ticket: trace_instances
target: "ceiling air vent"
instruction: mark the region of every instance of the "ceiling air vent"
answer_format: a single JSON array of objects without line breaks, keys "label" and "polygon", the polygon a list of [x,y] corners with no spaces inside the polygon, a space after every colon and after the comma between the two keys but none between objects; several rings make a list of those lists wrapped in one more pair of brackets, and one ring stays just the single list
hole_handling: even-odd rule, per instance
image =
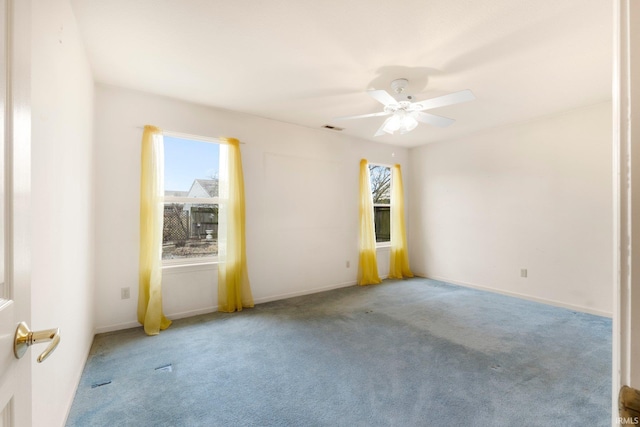
[{"label": "ceiling air vent", "polygon": [[341,131],[345,129],[343,128],[330,125],[325,125],[321,127],[323,128],[335,131]]}]

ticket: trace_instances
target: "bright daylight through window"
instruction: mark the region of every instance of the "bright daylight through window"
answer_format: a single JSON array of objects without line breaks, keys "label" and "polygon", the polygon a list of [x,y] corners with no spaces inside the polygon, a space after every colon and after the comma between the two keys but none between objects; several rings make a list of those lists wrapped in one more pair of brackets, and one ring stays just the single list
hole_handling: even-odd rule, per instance
[{"label": "bright daylight through window", "polygon": [[165,134],[164,139],[164,193],[165,197],[164,214],[162,259],[166,262],[181,262],[188,259],[204,261],[215,257],[218,252],[218,222],[219,144],[211,142],[172,137]]},{"label": "bright daylight through window", "polygon": [[376,243],[390,242],[390,205],[391,199],[390,195],[391,191],[391,171],[390,167],[372,164],[369,165],[371,190],[374,209],[374,216]]}]

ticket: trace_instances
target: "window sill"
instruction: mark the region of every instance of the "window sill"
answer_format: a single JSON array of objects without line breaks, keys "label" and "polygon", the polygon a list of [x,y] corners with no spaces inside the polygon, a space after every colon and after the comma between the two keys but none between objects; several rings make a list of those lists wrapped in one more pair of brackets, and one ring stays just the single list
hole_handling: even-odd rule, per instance
[{"label": "window sill", "polygon": [[391,246],[391,243],[389,242],[383,242],[381,243],[377,243],[376,245],[376,249],[390,250]]},{"label": "window sill", "polygon": [[196,271],[208,271],[217,269],[218,261],[217,259],[198,260],[191,259],[180,261],[173,261],[163,264],[162,269],[163,274],[173,274],[189,272]]}]

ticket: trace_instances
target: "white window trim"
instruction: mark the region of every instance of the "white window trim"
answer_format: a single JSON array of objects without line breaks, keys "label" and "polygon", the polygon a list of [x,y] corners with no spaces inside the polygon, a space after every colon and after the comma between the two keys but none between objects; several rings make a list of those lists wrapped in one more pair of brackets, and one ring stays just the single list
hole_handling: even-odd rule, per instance
[{"label": "white window trim", "polygon": [[387,242],[376,242],[376,249],[386,249],[391,248],[391,242],[389,241]]},{"label": "white window trim", "polygon": [[162,266],[163,270],[168,269],[172,269],[186,267],[193,267],[209,265],[216,265],[220,262],[217,256],[212,256],[210,257],[197,257],[187,258],[171,259],[163,260],[163,264]]},{"label": "white window trim", "polygon": [[[369,166],[375,166],[388,168],[390,172],[390,204],[384,204],[374,203],[372,207],[387,207],[391,210],[391,190],[393,183],[393,172],[392,174],[393,165],[380,163],[369,163]],[[388,241],[382,242],[376,241],[376,249],[391,248],[391,240]]]},{"label": "white window trim", "polygon": [[[391,242],[390,240],[388,241],[382,241],[380,242],[376,241],[376,248],[382,248],[389,247],[391,246]],[[387,208],[391,209],[391,203],[387,204],[373,204],[374,208],[377,207],[389,207]]]},{"label": "white window trim", "polygon": [[[190,268],[199,267],[207,265],[216,265],[220,262],[218,256],[195,257],[187,258],[166,259],[162,260],[162,270],[182,268]],[[170,203],[199,204],[215,204],[220,205],[222,200],[218,197],[210,198],[164,196],[163,200],[163,204]],[[222,142],[219,138],[204,137],[202,136],[164,130],[162,133],[164,135],[186,140],[217,144],[221,146]]]},{"label": "white window trim", "polygon": [[186,197],[164,196],[164,203],[170,203],[193,204],[220,204],[220,197],[210,198],[204,198],[194,197],[190,198]]}]

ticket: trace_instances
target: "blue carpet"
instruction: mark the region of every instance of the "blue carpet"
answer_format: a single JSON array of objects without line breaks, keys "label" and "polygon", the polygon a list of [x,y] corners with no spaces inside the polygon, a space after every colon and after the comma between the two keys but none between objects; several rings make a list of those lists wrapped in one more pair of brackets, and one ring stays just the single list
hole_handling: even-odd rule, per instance
[{"label": "blue carpet", "polygon": [[171,328],[152,338],[139,328],[96,336],[66,426],[473,426],[611,426],[611,320],[605,318],[421,278],[404,281],[385,281],[382,285],[346,288],[269,303],[235,314],[216,313],[175,321]]}]

